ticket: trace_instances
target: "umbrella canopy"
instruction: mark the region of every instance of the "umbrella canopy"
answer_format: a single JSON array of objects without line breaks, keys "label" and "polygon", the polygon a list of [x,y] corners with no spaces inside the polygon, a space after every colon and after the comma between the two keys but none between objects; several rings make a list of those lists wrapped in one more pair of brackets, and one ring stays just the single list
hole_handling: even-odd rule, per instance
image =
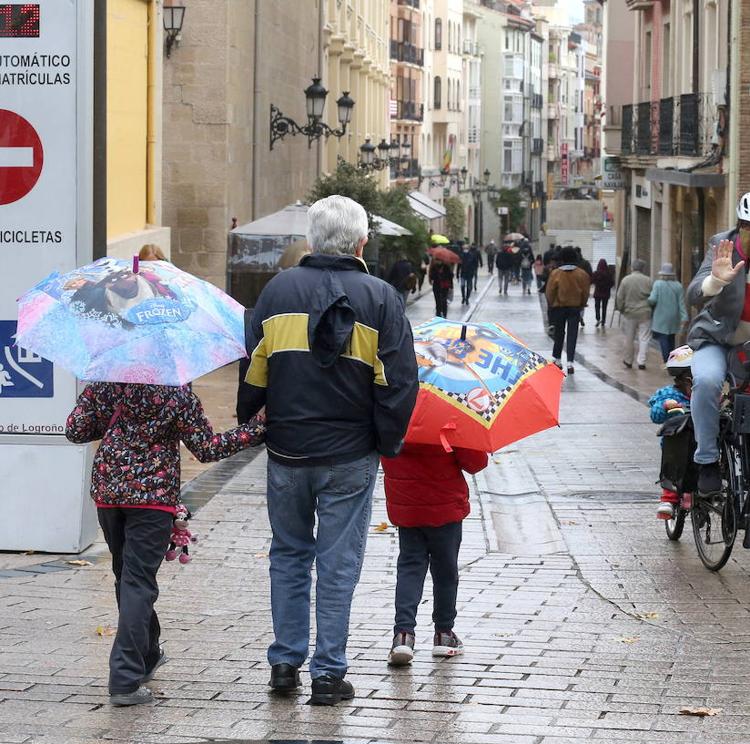
[{"label": "umbrella canopy", "polygon": [[281,210],[244,225],[234,228],[231,232],[235,234],[245,235],[284,236],[305,236],[307,229],[307,216],[308,206],[299,201],[286,207]]},{"label": "umbrella canopy", "polygon": [[446,245],[451,242],[446,236],[439,234],[432,234],[430,240],[433,245]]},{"label": "umbrella canopy", "polygon": [[419,372],[419,393],[406,436],[406,442],[440,444],[491,452],[530,435],[558,424],[561,386],[564,378],[562,371],[532,350],[496,323],[459,323],[436,318],[413,329],[414,343]]},{"label": "umbrella canopy", "polygon": [[512,232],[504,235],[504,241],[518,241],[526,239],[524,235],[518,232]]},{"label": "umbrella canopy", "polygon": [[142,263],[139,270],[130,262],[112,258],[104,258],[63,275],[53,273],[19,298],[17,344],[69,370],[81,380],[181,385],[246,355],[244,340],[244,308],[215,286],[182,271],[164,260]]},{"label": "umbrella canopy", "polygon": [[441,247],[437,248],[428,249],[428,253],[435,259],[448,263],[454,263],[456,264],[460,262],[460,257],[453,251],[446,248]]},{"label": "umbrella canopy", "polygon": [[311,251],[305,239],[299,239],[290,244],[286,247],[279,260],[278,267],[283,270],[297,266],[302,257],[312,252]]},{"label": "umbrella canopy", "polygon": [[[287,206],[281,210],[244,225],[234,228],[231,232],[238,235],[263,236],[305,236],[307,232],[308,221],[307,214],[309,207],[298,200],[295,204]],[[409,230],[381,216],[373,215],[373,222],[377,233],[386,236],[403,236],[413,234]]]}]

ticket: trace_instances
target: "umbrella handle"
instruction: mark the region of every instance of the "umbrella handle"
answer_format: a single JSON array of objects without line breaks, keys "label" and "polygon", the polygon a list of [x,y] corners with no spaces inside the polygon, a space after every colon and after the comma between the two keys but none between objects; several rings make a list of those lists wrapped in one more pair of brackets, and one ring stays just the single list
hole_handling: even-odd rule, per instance
[{"label": "umbrella handle", "polygon": [[135,275],[139,273],[139,255],[134,255],[133,258],[133,262],[132,271]]},{"label": "umbrella handle", "polygon": [[450,445],[447,439],[447,433],[450,432],[455,431],[456,427],[455,423],[448,423],[443,426],[440,431],[439,437],[442,445],[445,451],[449,453],[453,452],[453,449]]}]

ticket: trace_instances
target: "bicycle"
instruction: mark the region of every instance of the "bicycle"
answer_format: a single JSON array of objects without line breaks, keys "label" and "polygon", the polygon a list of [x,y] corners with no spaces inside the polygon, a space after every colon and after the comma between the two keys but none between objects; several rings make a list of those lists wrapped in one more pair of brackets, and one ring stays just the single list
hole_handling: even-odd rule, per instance
[{"label": "bicycle", "polygon": [[679,498],[672,518],[664,521],[668,538],[673,541],[680,540],[686,519],[690,513],[694,541],[701,561],[706,568],[718,572],[726,563],[731,555],[738,532],[744,529],[743,548],[750,548],[750,360],[747,349],[730,351],[729,371],[727,377],[728,390],[723,394],[720,409],[719,446],[722,487],[719,492],[708,494],[697,494],[697,469],[690,463],[681,478],[669,481],[670,487],[677,483],[680,488],[674,488]]}]

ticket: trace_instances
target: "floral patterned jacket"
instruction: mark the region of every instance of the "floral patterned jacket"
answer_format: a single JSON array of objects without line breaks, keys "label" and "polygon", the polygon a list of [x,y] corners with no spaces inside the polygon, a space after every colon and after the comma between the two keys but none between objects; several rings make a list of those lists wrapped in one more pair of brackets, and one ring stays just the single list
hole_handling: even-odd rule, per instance
[{"label": "floral patterned jacket", "polygon": [[180,491],[180,439],[199,461],[208,462],[225,458],[249,446],[264,442],[265,426],[258,418],[221,434],[214,433],[198,398],[188,386],[176,387],[134,384],[92,383],[84,389],[66,422],[66,436],[71,442],[80,443],[102,440],[94,458],[90,494],[98,506],[146,506],[173,507],[178,503]]}]

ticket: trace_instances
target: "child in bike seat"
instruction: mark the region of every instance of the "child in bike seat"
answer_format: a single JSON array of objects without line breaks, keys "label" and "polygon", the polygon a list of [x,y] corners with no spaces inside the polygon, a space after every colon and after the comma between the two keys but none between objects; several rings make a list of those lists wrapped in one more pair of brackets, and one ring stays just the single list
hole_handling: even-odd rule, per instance
[{"label": "child in bike seat", "polygon": [[[673,383],[657,390],[648,401],[650,408],[650,416],[653,423],[663,425],[671,419],[683,417],[685,426],[690,426],[689,418],[685,420],[684,415],[689,413],[692,388],[691,362],[693,353],[689,346],[681,346],[670,353],[666,365],[667,370],[674,378]],[[670,447],[666,453],[662,436],[662,461],[661,474],[662,494],[656,516],[661,519],[671,519],[674,515],[674,506],[679,503],[679,495],[675,489],[679,487],[667,476],[670,470],[675,470],[675,463],[666,463],[667,459],[675,454],[675,448]],[[666,434],[669,427],[662,426],[660,433]],[[685,472],[691,465],[687,460],[684,464]],[[676,471],[681,469],[680,463],[676,463]],[[680,434],[684,427],[679,425]]]}]

